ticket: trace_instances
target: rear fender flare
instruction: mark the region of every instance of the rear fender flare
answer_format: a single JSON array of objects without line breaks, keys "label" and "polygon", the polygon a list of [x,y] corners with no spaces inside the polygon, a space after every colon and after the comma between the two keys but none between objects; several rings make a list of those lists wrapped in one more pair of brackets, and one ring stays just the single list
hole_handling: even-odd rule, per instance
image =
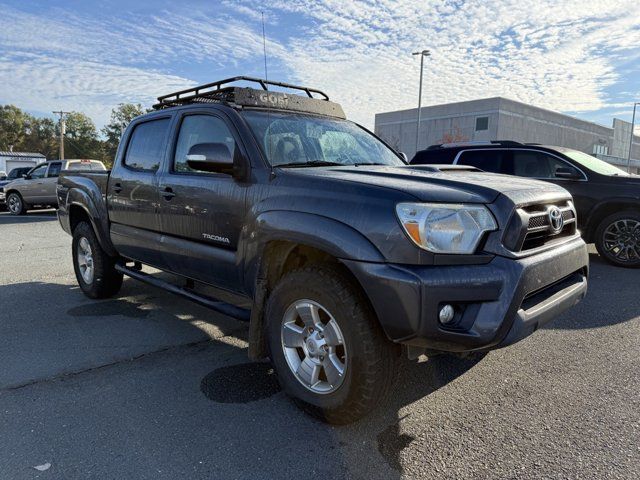
[{"label": "rear fender flare", "polygon": [[117,256],[118,254],[110,239],[109,230],[108,213],[105,205],[105,201],[100,193],[98,202],[94,201],[94,194],[90,195],[85,191],[78,189],[71,189],[68,193],[66,202],[69,215],[70,215],[69,221],[70,225],[74,223],[71,217],[74,208],[81,208],[87,215],[96,234],[98,240],[102,248],[111,256]]}]

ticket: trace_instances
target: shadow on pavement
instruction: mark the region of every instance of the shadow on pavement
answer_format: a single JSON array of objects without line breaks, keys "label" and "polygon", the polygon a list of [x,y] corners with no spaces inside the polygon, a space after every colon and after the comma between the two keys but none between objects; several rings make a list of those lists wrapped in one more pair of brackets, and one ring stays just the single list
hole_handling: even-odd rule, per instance
[{"label": "shadow on pavement", "polygon": [[[400,423],[407,417],[398,415],[402,408],[435,392],[469,371],[480,362],[480,358],[461,358],[451,355],[439,355],[419,363],[404,361],[389,404],[380,409],[373,417],[377,423],[393,421],[377,435],[377,447],[379,452],[393,470],[403,473],[401,458],[402,451],[410,446],[415,439],[412,435],[401,432]],[[365,421],[372,421],[368,417]]]},{"label": "shadow on pavement", "polygon": [[0,212],[0,225],[8,225],[21,224],[45,222],[53,221],[57,220],[56,210],[44,210],[42,211],[31,211],[24,215],[17,216],[7,212]]},{"label": "shadow on pavement", "polygon": [[[85,298],[77,286],[36,282],[0,286],[5,314],[0,316],[0,331],[4,338],[0,351],[5,375],[0,377],[0,400],[6,392],[20,392],[30,387],[38,399],[48,385],[57,390],[61,403],[73,405],[60,421],[83,416],[85,409],[91,412],[85,422],[92,422],[87,441],[93,444],[109,444],[103,438],[118,435],[122,426],[113,416],[121,415],[134,425],[141,423],[140,430],[131,430],[131,441],[144,442],[149,449],[168,452],[170,439],[162,435],[162,425],[197,450],[212,448],[217,451],[226,441],[211,435],[209,429],[227,431],[240,454],[234,468],[254,468],[239,461],[243,454],[256,455],[257,450],[270,457],[274,465],[288,465],[288,473],[295,476],[304,472],[305,455],[312,456],[321,464],[324,455],[336,455],[323,472],[331,478],[349,477],[359,471],[377,472],[389,465],[385,478],[399,478],[402,472],[400,454],[414,440],[399,430],[399,411],[404,407],[434,392],[471,369],[477,362],[442,355],[420,363],[403,361],[392,394],[379,409],[358,423],[343,428],[325,425],[307,416],[282,394],[269,362],[247,362],[245,345],[246,325],[132,280],[126,280],[119,296],[108,300],[94,301]],[[289,443],[305,436],[313,443],[312,451],[302,454],[300,465],[291,463]],[[110,405],[109,414],[94,407],[93,394],[81,393],[103,383],[100,402]],[[49,399],[37,412],[23,411],[25,421],[32,421],[31,415],[52,415],[57,403]],[[175,417],[183,414],[186,402],[200,404],[200,410],[192,412],[190,420],[176,423]],[[282,438],[285,423],[301,431]],[[344,458],[358,456],[360,465],[349,464],[349,474]],[[56,442],[71,442],[72,428],[65,428],[65,438]],[[87,460],[79,451],[73,461],[80,463]],[[216,329],[216,334],[207,333],[207,324]],[[101,425],[100,436],[93,432],[95,425]],[[148,426],[149,418],[154,418],[155,427]]]},{"label": "shadow on pavement", "polygon": [[610,264],[601,259],[598,254],[590,254],[590,269],[588,293],[582,302],[559,317],[543,328],[556,329],[568,329],[601,328],[626,322],[640,316],[640,302],[638,302],[638,287],[640,279],[640,270],[617,267]]}]

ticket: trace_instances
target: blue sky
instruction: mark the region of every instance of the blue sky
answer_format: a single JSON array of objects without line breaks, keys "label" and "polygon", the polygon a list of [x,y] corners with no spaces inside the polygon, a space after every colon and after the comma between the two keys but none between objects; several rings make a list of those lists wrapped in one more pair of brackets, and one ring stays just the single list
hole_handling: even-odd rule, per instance
[{"label": "blue sky", "polygon": [[636,0],[539,0],[531,3],[523,0],[415,1],[273,0],[265,2],[237,1],[140,1],[136,0],[68,1],[0,1],[0,103],[12,103],[35,113],[47,114],[56,109],[85,111],[100,127],[107,121],[111,108],[121,102],[139,102],[150,106],[156,96],[181,88],[239,74],[263,76],[261,11],[266,19],[269,78],[316,86],[344,105],[350,118],[371,127],[376,112],[415,107],[420,63],[410,52],[428,47],[434,55],[427,61],[423,104],[427,105],[500,95],[610,125],[613,115],[630,121],[632,102],[640,100],[640,3]]}]

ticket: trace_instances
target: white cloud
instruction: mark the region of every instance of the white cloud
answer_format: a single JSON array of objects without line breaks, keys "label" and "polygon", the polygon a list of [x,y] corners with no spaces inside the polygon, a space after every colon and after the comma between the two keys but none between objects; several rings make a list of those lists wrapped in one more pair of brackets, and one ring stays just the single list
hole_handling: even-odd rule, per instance
[{"label": "white cloud", "polygon": [[38,55],[22,56],[17,63],[15,57],[0,57],[0,76],[4,90],[11,93],[11,102],[25,109],[48,112],[61,109],[66,111],[75,110],[85,112],[100,126],[108,121],[111,108],[119,103],[131,102],[151,105],[160,94],[180,89],[193,82],[183,78],[138,68],[77,60],[72,62]]},{"label": "white cloud", "polygon": [[429,47],[433,56],[426,62],[424,104],[434,104],[500,95],[552,109],[568,111],[592,111],[604,107],[608,101],[605,90],[619,80],[616,63],[637,56],[640,39],[640,3],[632,0],[613,2],[590,0],[524,2],[520,0],[496,2],[469,0],[454,8],[451,2],[435,1],[417,2],[316,0],[311,2],[294,0],[277,0],[271,3],[276,11],[290,12],[313,19],[303,36],[290,40],[288,58],[283,59],[301,81],[321,86],[334,95],[358,121],[371,125],[375,112],[411,108],[416,105],[419,61],[411,56],[412,51]]},{"label": "white cloud", "polygon": [[[352,118],[371,127],[375,112],[415,107],[420,62],[410,52],[428,47],[434,56],[426,61],[424,105],[500,95],[552,109],[575,112],[596,111],[611,105],[622,104],[622,98],[608,98],[606,89],[622,81],[620,64],[629,75],[640,75],[640,3],[635,0],[496,1],[470,0],[461,3],[444,0],[409,1],[373,0],[272,0],[265,5],[270,69],[284,75],[283,81],[298,81],[324,90],[343,105]],[[0,5],[0,95],[0,99],[38,110],[57,108],[85,110],[102,123],[113,105],[123,100],[151,103],[153,96],[194,83],[182,70],[193,72],[195,64],[212,79],[218,72],[250,73],[262,59],[261,14],[252,1],[224,1],[214,17],[178,6],[181,13],[161,12],[154,16],[89,18],[61,10],[52,15],[36,15]]]}]

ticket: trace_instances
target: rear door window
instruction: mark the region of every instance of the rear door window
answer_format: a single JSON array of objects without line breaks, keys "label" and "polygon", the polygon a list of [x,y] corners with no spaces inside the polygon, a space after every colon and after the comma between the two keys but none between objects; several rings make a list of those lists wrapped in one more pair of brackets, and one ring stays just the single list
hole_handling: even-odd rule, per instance
[{"label": "rear door window", "polygon": [[483,149],[479,150],[472,150],[464,151],[461,153],[457,163],[463,165],[467,165],[475,167],[487,172],[500,173],[510,173],[505,171],[505,164],[510,152],[506,150],[500,150]]},{"label": "rear door window", "polygon": [[514,175],[533,178],[543,178],[550,179],[557,178],[555,174],[558,168],[570,169],[579,175],[578,170],[568,163],[561,160],[554,156],[544,152],[539,151],[517,150],[513,150],[513,163],[512,167]]},{"label": "rear door window", "polygon": [[58,177],[61,170],[61,166],[62,166],[61,162],[52,162],[49,167],[49,169],[47,174],[47,178]]},{"label": "rear door window", "polygon": [[159,169],[165,149],[169,124],[169,118],[148,121],[137,125],[134,129],[129,142],[124,162],[125,166],[138,170],[155,172]]}]

